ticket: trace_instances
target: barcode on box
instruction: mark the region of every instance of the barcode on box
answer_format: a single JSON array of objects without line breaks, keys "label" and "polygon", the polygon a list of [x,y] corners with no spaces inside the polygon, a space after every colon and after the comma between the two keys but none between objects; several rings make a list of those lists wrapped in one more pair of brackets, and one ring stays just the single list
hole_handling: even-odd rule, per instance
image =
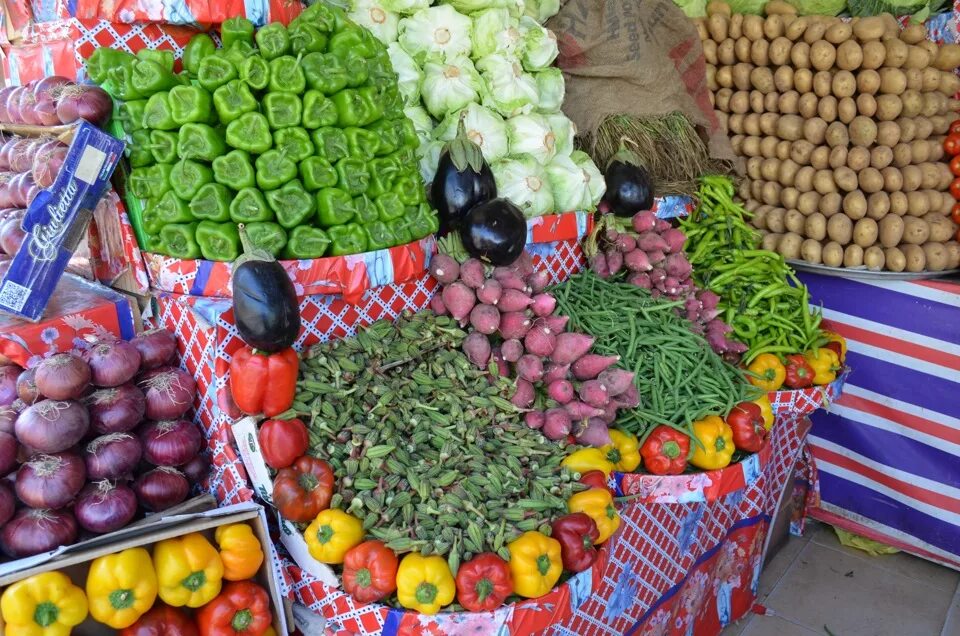
[{"label": "barcode on box", "polygon": [[30,289],[11,281],[6,281],[0,289],[0,305],[8,308],[14,311],[20,312],[26,303],[31,293]]},{"label": "barcode on box", "polygon": [[89,185],[95,184],[106,158],[106,154],[102,151],[92,146],[85,147],[75,170],[75,177],[79,180]]}]

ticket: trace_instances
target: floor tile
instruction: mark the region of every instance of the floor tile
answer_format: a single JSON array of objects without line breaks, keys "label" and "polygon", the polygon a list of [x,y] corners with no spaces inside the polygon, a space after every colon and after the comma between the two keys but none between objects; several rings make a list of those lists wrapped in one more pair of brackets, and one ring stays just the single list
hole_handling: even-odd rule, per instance
[{"label": "floor tile", "polygon": [[738,621],[729,625],[721,632],[719,636],[741,636],[755,617],[753,613],[748,613]]},{"label": "floor tile", "polygon": [[822,636],[824,632],[817,632],[788,621],[780,617],[774,616],[766,616],[756,615],[747,627],[742,633],[742,636]]},{"label": "floor tile", "polygon": [[810,540],[810,533],[803,537],[790,536],[787,542],[775,556],[764,565],[758,588],[758,601],[762,602],[775,587],[800,553]]},{"label": "floor tile", "polygon": [[[826,634],[825,627],[838,636],[877,636],[932,635],[940,633],[947,610],[952,600],[954,591],[890,575],[890,571],[859,557],[810,541],[766,600],[766,606],[787,621],[805,626],[818,634]],[[744,632],[744,636],[757,636],[765,632]],[[782,631],[769,634],[783,636]]]},{"label": "floor tile", "polygon": [[954,593],[953,600],[947,614],[941,636],[953,636],[960,633],[960,585]]}]

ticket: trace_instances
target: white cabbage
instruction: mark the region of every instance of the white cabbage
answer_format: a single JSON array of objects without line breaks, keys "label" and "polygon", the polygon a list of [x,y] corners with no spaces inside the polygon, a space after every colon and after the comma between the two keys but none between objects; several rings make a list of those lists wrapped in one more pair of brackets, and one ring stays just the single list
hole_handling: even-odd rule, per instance
[{"label": "white cabbage", "polygon": [[481,72],[486,85],[487,92],[484,96],[484,105],[491,106],[502,115],[507,116],[528,112],[538,103],[539,95],[536,81],[531,75],[524,73],[521,64],[516,58],[502,54],[492,54],[481,58],[475,66]]},{"label": "white cabbage", "polygon": [[442,62],[427,62],[424,66],[424,79],[421,93],[424,104],[428,112],[437,119],[441,119],[448,113],[464,108],[467,104],[478,101],[483,88],[483,82],[469,58],[461,56]]},{"label": "white cabbage", "polygon": [[538,114],[527,114],[509,118],[506,123],[510,154],[515,155],[525,154],[530,156],[541,164],[548,164],[556,154],[556,137],[546,117]]},{"label": "white cabbage", "polygon": [[535,110],[541,113],[547,114],[560,112],[565,94],[565,81],[562,73],[559,68],[552,67],[532,74],[536,80],[539,96],[538,104]]},{"label": "white cabbage", "polygon": [[560,0],[525,0],[524,7],[524,14],[534,19],[541,24],[551,17],[557,14],[560,9]]},{"label": "white cabbage", "polygon": [[435,125],[433,120],[427,112],[420,105],[404,107],[404,113],[408,119],[410,119],[413,124],[421,143],[432,139]]},{"label": "white cabbage", "polygon": [[583,209],[584,202],[589,200],[590,196],[587,182],[587,178],[582,169],[578,166],[567,156],[558,155],[545,168],[549,184],[554,198],[555,210],[559,212],[568,212]]},{"label": "white cabbage", "polygon": [[543,167],[530,155],[518,155],[518,156],[494,163],[491,167],[496,183],[498,196],[506,198],[519,207],[527,218],[531,218],[554,212],[554,199]]},{"label": "white cabbage", "polygon": [[506,156],[509,148],[505,122],[496,112],[475,103],[458,112],[450,113],[434,132],[438,140],[449,141],[456,137],[461,113],[464,113],[464,123],[465,131],[469,139],[479,146],[486,161],[491,163]]},{"label": "white cabbage", "polygon": [[549,67],[559,54],[557,39],[554,33],[539,24],[532,18],[525,16],[520,21],[520,29],[523,35],[522,57],[523,67],[527,70],[532,71],[541,70]]},{"label": "white cabbage", "polygon": [[440,156],[444,147],[444,142],[436,140],[421,143],[417,151],[417,155],[419,158],[419,169],[425,184],[429,185],[433,180],[437,170]]},{"label": "white cabbage", "polygon": [[423,72],[411,56],[404,51],[398,43],[392,41],[387,48],[392,67],[398,76],[398,89],[406,105],[419,105],[420,95],[420,87],[423,80]]},{"label": "white cabbage", "polygon": [[545,115],[546,122],[554,134],[554,139],[557,155],[569,156],[574,151],[574,138],[576,134],[576,128],[574,123],[562,113]]},{"label": "white cabbage", "polygon": [[582,170],[587,187],[587,198],[583,201],[581,209],[589,211],[595,210],[602,197],[605,192],[606,186],[603,175],[588,154],[582,151],[574,151],[571,155],[571,160]]},{"label": "white cabbage", "polygon": [[457,12],[454,8],[448,5],[440,5],[418,11],[412,16],[399,21],[399,41],[404,50],[420,63],[427,59],[444,59],[461,56],[469,56],[471,48],[471,34],[472,24],[470,18]]},{"label": "white cabbage", "polygon": [[430,7],[430,0],[382,0],[383,6],[389,10],[400,14],[409,15],[415,13],[420,10]]},{"label": "white cabbage", "polygon": [[442,0],[444,4],[448,4],[452,6],[461,13],[470,14],[492,8],[507,8],[518,17],[523,14],[525,5],[524,0]]},{"label": "white cabbage", "polygon": [[505,8],[491,8],[472,15],[473,26],[472,35],[472,56],[477,59],[495,53],[513,54],[519,51],[522,41],[522,34],[519,28],[519,21],[510,15],[509,11]]},{"label": "white cabbage", "polygon": [[385,43],[396,42],[398,35],[399,16],[387,8],[378,0],[353,0],[351,9],[348,15],[353,21],[369,30],[381,41]]}]

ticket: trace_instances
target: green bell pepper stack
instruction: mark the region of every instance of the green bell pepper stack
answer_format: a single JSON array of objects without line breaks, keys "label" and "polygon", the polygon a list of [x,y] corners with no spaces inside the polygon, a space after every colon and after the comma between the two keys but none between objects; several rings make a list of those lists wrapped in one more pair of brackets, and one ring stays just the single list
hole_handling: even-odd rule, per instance
[{"label": "green bell pepper stack", "polygon": [[134,89],[141,94],[148,95],[168,90],[181,84],[172,70],[168,70],[155,61],[139,59],[132,65],[131,82]]},{"label": "green bell pepper stack", "polygon": [[216,182],[238,191],[255,185],[255,171],[249,153],[243,150],[232,150],[225,155],[215,158],[212,163],[213,178]]},{"label": "green bell pepper stack", "polygon": [[367,239],[367,249],[371,251],[385,249],[396,245],[396,236],[386,223],[379,221],[374,221],[363,226],[364,231]]},{"label": "green bell pepper stack", "polygon": [[350,154],[347,139],[343,130],[339,128],[330,126],[331,127],[322,127],[313,132],[312,136],[316,153],[319,156],[325,159],[333,165]]},{"label": "green bell pepper stack", "polygon": [[338,178],[337,172],[331,163],[318,156],[310,156],[300,162],[299,167],[300,177],[306,190],[313,192],[324,188],[336,186]]},{"label": "green bell pepper stack", "polygon": [[271,149],[260,155],[255,161],[257,185],[263,190],[272,190],[297,177],[297,166],[295,162],[276,149]]},{"label": "green bell pepper stack", "polygon": [[201,255],[201,251],[196,239],[197,223],[173,223],[164,226],[158,235],[165,253],[170,256],[184,260],[198,259]]},{"label": "green bell pepper stack", "polygon": [[321,189],[316,195],[317,205],[317,216],[318,224],[326,228],[337,226],[347,223],[353,219],[355,215],[354,204],[353,200],[347,192],[335,187]]},{"label": "green bell pepper stack", "polygon": [[107,71],[107,81],[112,90],[112,96],[123,101],[130,101],[148,98],[149,95],[143,93],[136,89],[133,85],[132,79],[133,75],[133,65],[137,63],[134,57],[134,61],[124,66],[118,66]]},{"label": "green bell pepper stack", "polygon": [[171,106],[169,102],[169,95],[166,91],[152,94],[146,102],[143,112],[142,124],[144,128],[156,130],[175,130],[179,125],[173,120]]},{"label": "green bell pepper stack", "polygon": [[235,66],[231,62],[221,55],[211,55],[204,58],[200,63],[198,74],[198,81],[203,88],[212,93],[221,86],[238,77],[238,72]]},{"label": "green bell pepper stack", "polygon": [[221,25],[221,37],[223,48],[228,49],[232,47],[235,42],[245,42],[252,45],[254,38],[254,26],[252,22],[244,17],[238,16],[225,20]]},{"label": "green bell pepper stack", "polygon": [[256,32],[255,37],[256,42],[261,54],[265,59],[270,60],[281,56],[287,54],[290,49],[290,38],[286,27],[282,23],[274,22],[264,26]]},{"label": "green bell pepper stack", "polygon": [[180,128],[178,140],[178,155],[183,159],[199,159],[209,162],[226,153],[226,146],[222,131],[218,130],[207,124],[187,123]]},{"label": "green bell pepper stack", "polygon": [[366,192],[370,178],[366,162],[362,159],[356,158],[351,156],[337,161],[336,168],[338,176],[338,187],[352,196],[355,196]]},{"label": "green bell pepper stack", "polygon": [[212,102],[210,93],[198,86],[185,86],[181,85],[173,88],[169,91],[168,100],[171,110],[171,115],[174,121],[179,124],[209,122],[211,115],[211,106]]},{"label": "green bell pepper stack", "polygon": [[330,97],[337,109],[338,119],[338,126],[341,128],[360,126],[364,125],[370,114],[368,104],[361,95],[359,89],[344,89]]},{"label": "green bell pepper stack", "polygon": [[131,66],[136,60],[135,56],[127,52],[107,47],[101,47],[94,50],[93,54],[85,62],[87,74],[94,83],[99,84],[104,84],[108,79],[108,74],[110,70],[125,66]]},{"label": "green bell pepper stack", "polygon": [[152,143],[150,137],[151,131],[144,129],[140,129],[130,133],[131,143],[126,146],[128,160],[132,168],[142,167],[151,165],[156,162],[151,147]]},{"label": "green bell pepper stack", "polygon": [[377,46],[372,37],[366,37],[363,28],[355,25],[351,25],[342,29],[331,37],[327,48],[328,52],[332,53],[342,58],[352,52],[360,55],[365,58],[370,58],[374,57],[377,51]]},{"label": "green bell pepper stack", "polygon": [[258,112],[247,112],[228,124],[226,128],[226,141],[229,146],[255,154],[260,154],[270,149],[273,144],[273,140],[268,121],[264,115]]},{"label": "green bell pepper stack", "polygon": [[311,89],[305,92],[303,96],[303,104],[302,123],[305,128],[314,129],[326,126],[333,126],[337,124],[338,120],[338,113],[336,107],[331,100],[326,97],[322,91]]},{"label": "green bell pepper stack", "polygon": [[356,254],[361,253],[367,250],[367,235],[362,226],[356,223],[346,223],[326,230],[331,241],[330,250],[331,255],[336,256]]},{"label": "green bell pepper stack", "polygon": [[302,118],[302,104],[300,99],[296,94],[285,92],[271,92],[263,97],[263,111],[271,128],[275,130],[281,128],[300,125]]},{"label": "green bell pepper stack", "polygon": [[267,192],[265,196],[268,204],[273,211],[279,224],[285,228],[293,228],[307,223],[316,210],[316,200],[314,196],[305,190],[303,185],[298,180],[294,180],[277,189]]},{"label": "green bell pepper stack", "polygon": [[284,55],[269,61],[270,76],[268,88],[272,92],[288,92],[298,96],[306,90],[306,79],[303,70],[300,66],[300,59],[288,55]]},{"label": "green bell pepper stack", "polygon": [[282,153],[284,156],[297,163],[306,159],[314,154],[314,147],[309,134],[303,127],[289,127],[277,131],[274,135],[274,141],[275,149]]},{"label": "green bell pepper stack", "polygon": [[200,64],[204,58],[214,54],[216,50],[216,46],[212,38],[207,33],[200,33],[193,36],[189,41],[184,50],[182,58],[182,65],[185,71],[194,76],[198,75]]},{"label": "green bell pepper stack", "polygon": [[256,222],[245,224],[244,228],[251,242],[256,246],[268,252],[274,257],[277,258],[287,242],[287,235],[285,230],[281,226],[276,223],[270,222]]},{"label": "green bell pepper stack", "polygon": [[269,83],[270,75],[270,70],[267,61],[261,56],[255,55],[247,58],[240,67],[240,79],[254,90],[262,90],[266,89]]},{"label": "green bell pepper stack", "polygon": [[170,190],[170,176],[172,169],[172,164],[163,163],[135,169],[129,174],[127,187],[133,195],[141,199],[158,199]]},{"label": "green bell pepper stack", "polygon": [[347,86],[353,88],[362,86],[367,83],[370,75],[368,61],[358,53],[350,50],[347,54],[338,57],[346,73],[347,81]]},{"label": "green bell pepper stack", "polygon": [[240,80],[232,80],[216,89],[213,95],[213,105],[220,120],[224,124],[228,124],[247,112],[253,112],[257,110],[258,102],[251,92],[247,84]]},{"label": "green bell pepper stack", "polygon": [[319,91],[326,95],[333,95],[347,86],[348,80],[346,70],[339,58],[332,54],[316,53],[309,53],[302,58],[301,63],[307,83],[311,88]]},{"label": "green bell pepper stack", "polygon": [[281,253],[284,259],[310,259],[323,257],[331,243],[327,233],[321,229],[308,226],[300,226],[293,229],[289,234],[286,246]]},{"label": "green bell pepper stack", "polygon": [[229,217],[235,223],[240,223],[270,221],[274,221],[274,216],[262,193],[255,188],[243,188],[236,195],[229,205]]},{"label": "green bell pepper stack", "polygon": [[152,130],[149,134],[150,141],[149,148],[155,161],[162,164],[167,163],[172,164],[178,160],[177,151],[178,141],[178,137],[176,133],[168,131]]},{"label": "green bell pepper stack", "polygon": [[174,69],[174,55],[172,51],[168,50],[164,50],[143,48],[136,52],[135,57],[141,61],[151,61],[156,63],[164,69],[172,73]]},{"label": "green bell pepper stack", "polygon": [[391,191],[380,195],[376,197],[376,202],[379,212],[380,220],[387,222],[393,221],[403,217],[406,212],[406,207],[395,192]]},{"label": "green bell pepper stack", "polygon": [[369,195],[363,194],[354,198],[354,205],[356,212],[355,220],[362,224],[372,223],[380,220],[379,211],[375,201]]},{"label": "green bell pepper stack", "polygon": [[231,194],[230,190],[221,184],[212,182],[202,185],[191,199],[189,205],[191,211],[196,219],[218,222],[230,221],[230,214]]},{"label": "green bell pepper stack", "polygon": [[194,220],[193,214],[191,212],[188,203],[179,198],[172,190],[168,190],[157,202],[155,208],[155,212],[159,221],[165,224],[172,223],[188,223]]},{"label": "green bell pepper stack", "polygon": [[142,99],[119,103],[117,111],[117,118],[125,132],[130,133],[143,129],[143,116],[145,108],[147,104],[147,100]]},{"label": "green bell pepper stack", "polygon": [[[353,157],[360,158],[371,158],[377,154],[387,154],[385,153],[379,153],[380,147],[384,140],[378,135],[378,131],[355,127],[348,127],[344,129],[347,140],[349,154]],[[386,140],[388,144],[390,140]]]},{"label": "green bell pepper stack", "polygon": [[[213,178],[213,172],[210,167],[202,163],[188,159],[183,159],[174,164],[170,174],[171,188],[176,195],[181,199],[188,201],[192,200],[202,186],[212,182]],[[198,216],[195,211],[193,216]]]},{"label": "green bell pepper stack", "polygon": [[314,52],[325,52],[328,41],[327,35],[315,25],[301,21],[290,28],[289,32],[290,48],[295,55],[303,55]]},{"label": "green bell pepper stack", "polygon": [[239,234],[236,226],[233,222],[219,223],[204,220],[198,223],[196,230],[196,241],[200,248],[203,259],[217,261],[232,262],[236,260],[240,253],[240,243]]}]

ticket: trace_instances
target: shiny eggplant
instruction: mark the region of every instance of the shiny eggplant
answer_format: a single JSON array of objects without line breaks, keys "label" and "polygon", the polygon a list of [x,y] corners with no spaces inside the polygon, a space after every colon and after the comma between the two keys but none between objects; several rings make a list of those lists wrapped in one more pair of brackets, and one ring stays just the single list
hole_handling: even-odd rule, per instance
[{"label": "shiny eggplant", "polygon": [[457,137],[447,144],[440,157],[437,171],[431,186],[431,202],[437,210],[440,222],[440,234],[444,235],[457,227],[466,213],[474,206],[496,198],[497,192],[495,181],[491,169],[484,159],[480,147],[467,137],[462,118],[459,124]]},{"label": "shiny eggplant", "polygon": [[605,173],[606,191],[602,199],[616,216],[623,217],[631,217],[641,211],[650,210],[653,205],[653,188],[652,179],[635,154],[623,144],[618,153],[612,157],[607,166]]},{"label": "shiny eggplant", "polygon": [[475,206],[468,211],[462,220],[459,229],[461,241],[466,251],[472,256],[495,266],[508,265],[512,263],[520,256],[526,243],[527,227],[525,219],[520,209],[507,199],[498,198]]},{"label": "shiny eggplant", "polygon": [[298,300],[293,284],[285,270],[269,253],[252,245],[241,223],[239,230],[245,253],[234,263],[232,277],[234,318],[240,336],[250,347],[270,353],[278,352],[291,346],[297,338],[301,326]]}]

